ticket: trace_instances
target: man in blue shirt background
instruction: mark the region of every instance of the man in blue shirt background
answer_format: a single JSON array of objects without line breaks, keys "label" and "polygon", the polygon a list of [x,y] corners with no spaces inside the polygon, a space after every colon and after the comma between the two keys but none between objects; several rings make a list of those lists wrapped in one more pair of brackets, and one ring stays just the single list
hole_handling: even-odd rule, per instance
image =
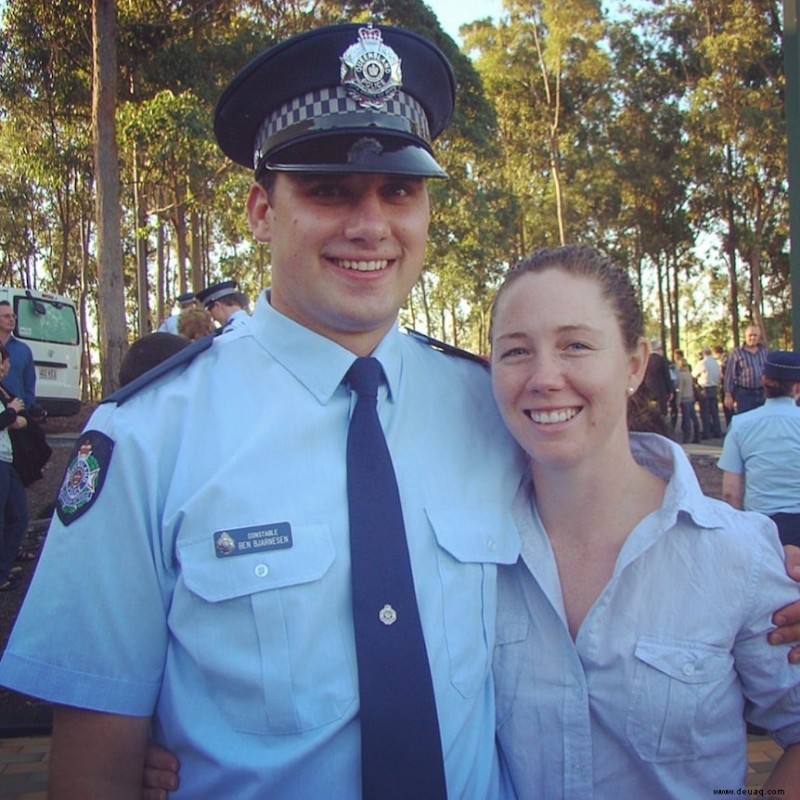
[{"label": "man in blue shirt background", "polygon": [[15,396],[21,398],[27,409],[35,404],[36,376],[32,352],[29,346],[14,336],[14,332],[16,324],[16,316],[11,305],[8,301],[0,301],[0,342],[5,345],[10,357],[11,367],[8,375],[4,380],[5,385]]}]

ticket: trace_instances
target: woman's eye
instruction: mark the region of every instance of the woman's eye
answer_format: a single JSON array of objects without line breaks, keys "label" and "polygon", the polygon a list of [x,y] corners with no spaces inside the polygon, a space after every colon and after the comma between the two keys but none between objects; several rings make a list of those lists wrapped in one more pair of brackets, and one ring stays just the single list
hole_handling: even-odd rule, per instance
[{"label": "woman's eye", "polygon": [[520,347],[515,347],[504,351],[500,354],[502,359],[525,355],[528,351],[524,348]]}]

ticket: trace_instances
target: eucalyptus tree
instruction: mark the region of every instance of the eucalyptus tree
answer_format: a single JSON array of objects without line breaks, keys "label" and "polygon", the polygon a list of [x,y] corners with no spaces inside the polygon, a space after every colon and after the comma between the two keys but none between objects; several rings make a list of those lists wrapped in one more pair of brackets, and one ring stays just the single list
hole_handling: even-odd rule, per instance
[{"label": "eucalyptus tree", "polygon": [[608,110],[607,84],[610,66],[607,52],[602,46],[605,29],[600,3],[593,0],[504,0],[506,16],[495,25],[483,20],[468,28],[464,47],[476,55],[476,64],[497,112],[505,180],[511,192],[518,198],[520,214],[516,232],[520,250],[527,251],[534,244],[568,241],[583,233],[582,213],[570,209],[583,188],[576,182],[589,174],[583,169],[593,138],[589,128]]},{"label": "eucalyptus tree", "polygon": [[[695,154],[695,222],[720,237],[726,256],[731,290],[730,313],[734,343],[738,344],[741,311],[765,329],[763,315],[779,308],[788,300],[788,295],[774,297],[774,303],[766,305],[763,290],[772,295],[786,285],[786,260],[776,242],[785,242],[787,218],[786,197],[786,150],[783,93],[784,86],[780,6],[773,0],[697,0],[691,3],[668,2],[659,13],[670,38],[674,69],[682,75],[687,85],[688,131]],[[739,258],[747,266],[745,281],[739,273]],[[738,291],[742,286],[746,298],[741,301]]]},{"label": "eucalyptus tree", "polygon": [[[644,306],[655,310],[660,339],[669,341],[673,348],[679,346],[681,331],[681,302],[683,277],[694,265],[691,255],[696,239],[689,212],[693,181],[686,151],[685,110],[683,103],[686,86],[665,61],[664,41],[658,28],[648,27],[640,20],[618,21],[610,31],[610,44],[614,62],[612,86],[614,109],[607,126],[609,153],[613,161],[619,204],[618,216],[607,232],[610,249],[636,271]],[[655,301],[649,301],[649,283],[654,283]],[[653,272],[653,281],[644,280],[648,272]]]}]

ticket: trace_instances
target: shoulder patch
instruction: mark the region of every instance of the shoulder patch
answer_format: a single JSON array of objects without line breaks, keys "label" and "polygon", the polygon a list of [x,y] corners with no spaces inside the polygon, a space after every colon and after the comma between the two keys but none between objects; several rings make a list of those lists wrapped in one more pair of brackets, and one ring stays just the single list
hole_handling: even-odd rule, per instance
[{"label": "shoulder patch", "polygon": [[190,362],[198,355],[211,347],[215,338],[221,333],[221,329],[216,332],[208,335],[194,342],[138,377],[125,386],[103,399],[101,403],[114,403],[121,405],[155,380],[179,366]]},{"label": "shoulder patch", "polygon": [[112,439],[100,431],[88,430],[80,435],[73,450],[60,488],[57,496],[56,509],[60,521],[66,526],[78,519],[89,510],[99,495],[105,480],[112,455],[114,443]]},{"label": "shoulder patch", "polygon": [[445,354],[467,359],[477,363],[484,367],[488,368],[489,363],[486,358],[435,339],[427,335],[406,327],[406,333],[410,336]]}]

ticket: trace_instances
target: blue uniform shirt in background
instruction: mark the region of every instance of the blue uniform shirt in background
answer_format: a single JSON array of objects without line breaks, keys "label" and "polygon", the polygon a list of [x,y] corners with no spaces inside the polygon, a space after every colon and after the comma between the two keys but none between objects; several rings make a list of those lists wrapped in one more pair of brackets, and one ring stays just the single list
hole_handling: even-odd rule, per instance
[{"label": "blue uniform shirt in background", "polygon": [[240,327],[247,324],[250,320],[250,316],[244,309],[239,309],[231,315],[231,316],[222,328],[223,333],[227,333]]},{"label": "blue uniform shirt in background", "polygon": [[745,475],[744,508],[766,514],[781,512],[800,513],[800,407],[795,406],[794,397],[766,398],[763,406],[734,417],[724,440],[718,467],[727,472]]},{"label": "blue uniform shirt in background", "polygon": [[[66,527],[55,518],[32,587],[0,667],[1,683],[55,702],[126,715],[155,715],[155,737],[181,757],[181,796],[286,799],[325,797],[358,798],[360,791],[357,669],[352,628],[345,451],[348,424],[355,400],[341,382],[355,355],[275,312],[263,294],[248,325],[216,339],[209,349],[121,404],[102,405],[89,424],[116,442],[106,480],[92,507]],[[438,707],[450,797],[482,800],[499,796],[491,657],[495,631],[497,565],[516,561],[520,541],[509,509],[524,465],[494,406],[487,371],[470,361],[444,355],[393,329],[375,350],[389,381],[379,395],[379,411],[397,474],[413,570]]]}]

